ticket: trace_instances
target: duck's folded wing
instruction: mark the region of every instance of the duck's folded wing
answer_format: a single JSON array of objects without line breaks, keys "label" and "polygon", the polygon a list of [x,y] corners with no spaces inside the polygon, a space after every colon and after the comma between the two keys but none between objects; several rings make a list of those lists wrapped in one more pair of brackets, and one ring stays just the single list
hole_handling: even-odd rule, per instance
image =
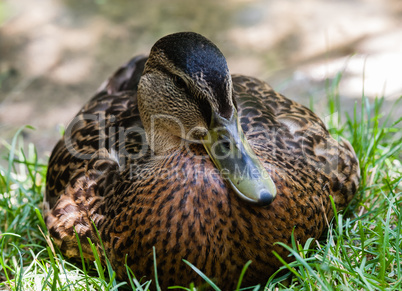
[{"label": "duck's folded wing", "polygon": [[110,158],[119,163],[124,163],[127,159],[127,155],[135,155],[147,150],[145,135],[137,106],[137,87],[147,58],[142,56],[132,58],[126,65],[120,68],[106,81],[102,85],[94,97],[85,104],[66,129],[64,135],[54,148],[50,157],[47,178],[45,201],[52,208],[60,195],[63,194],[71,179],[76,172],[88,167],[89,161],[100,152],[107,152]]}]

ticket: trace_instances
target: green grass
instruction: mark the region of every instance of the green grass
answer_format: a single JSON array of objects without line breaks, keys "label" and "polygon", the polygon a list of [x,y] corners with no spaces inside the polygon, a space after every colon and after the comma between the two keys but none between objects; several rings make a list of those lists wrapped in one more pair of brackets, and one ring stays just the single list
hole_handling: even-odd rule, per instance
[{"label": "green grass", "polygon": [[[360,161],[362,181],[355,200],[346,211],[337,212],[331,227],[326,235],[319,240],[310,239],[303,246],[293,242],[292,246],[286,246],[296,260],[291,263],[285,263],[281,269],[286,271],[267,278],[266,289],[289,290],[402,290],[402,267],[401,262],[402,250],[402,168],[401,118],[395,122],[388,120],[393,112],[383,112],[382,107],[384,99],[377,99],[371,104],[369,99],[362,97],[361,107],[356,105],[354,116],[347,116],[342,126],[330,126],[334,136],[342,136],[351,141]],[[148,290],[150,283],[137,278],[128,270],[131,282],[119,282],[115,280],[115,275],[109,264],[104,270],[98,256],[93,263],[83,260],[79,265],[65,260],[51,242],[48,236],[39,210],[43,198],[46,170],[46,163],[40,162],[33,145],[24,145],[20,132],[32,128],[24,128],[17,132],[11,144],[3,143],[5,150],[1,153],[6,162],[0,168],[0,290],[115,290],[127,288],[129,290]],[[330,124],[339,124],[341,109],[337,94],[328,93]],[[217,286],[190,263],[191,268],[203,277],[213,290],[225,290],[223,286]],[[248,263],[245,267],[241,278],[233,278],[240,289],[242,276],[247,272]],[[192,285],[180,288],[186,290],[196,290]],[[401,105],[398,99],[394,107]],[[257,286],[246,290],[258,290]]]}]

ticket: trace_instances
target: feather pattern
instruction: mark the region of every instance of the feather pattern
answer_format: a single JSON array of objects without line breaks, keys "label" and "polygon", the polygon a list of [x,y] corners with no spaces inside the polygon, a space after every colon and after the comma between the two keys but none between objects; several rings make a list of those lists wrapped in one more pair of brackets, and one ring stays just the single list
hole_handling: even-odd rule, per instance
[{"label": "feather pattern", "polygon": [[331,194],[339,210],[345,208],[355,193],[359,184],[359,165],[352,147],[346,140],[337,141],[331,137],[324,124],[312,111],[274,91],[269,85],[257,79],[240,75],[232,75],[233,95],[241,126],[253,150],[277,186],[277,198],[268,206],[262,207],[246,203],[237,197],[216,169],[202,145],[191,142],[157,159],[149,146],[139,110],[137,90],[147,57],[140,56],[132,59],[103,84],[96,95],[86,104],[69,125],[63,138],[57,143],[50,158],[47,176],[45,218],[50,234],[65,256],[80,259],[74,228],[79,235],[85,258],[93,259],[93,253],[87,241],[88,237],[99,247],[99,254],[103,256],[94,226],[98,229],[108,257],[119,279],[126,279],[125,261],[137,276],[153,279],[153,260],[152,247],[155,246],[160,285],[165,288],[174,284],[202,283],[202,279],[181,261],[185,258],[226,289],[232,288],[246,262],[252,260],[243,284],[265,283],[269,276],[281,266],[271,251],[276,251],[286,260],[290,260],[287,251],[275,243],[280,242],[290,244],[293,231],[296,240],[303,244],[308,238],[319,238],[334,215],[329,198]]}]

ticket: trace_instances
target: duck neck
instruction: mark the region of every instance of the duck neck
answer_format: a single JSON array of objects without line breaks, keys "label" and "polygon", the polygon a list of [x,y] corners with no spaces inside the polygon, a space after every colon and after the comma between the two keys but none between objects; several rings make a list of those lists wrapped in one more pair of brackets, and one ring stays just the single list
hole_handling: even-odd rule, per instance
[{"label": "duck neck", "polygon": [[180,127],[177,121],[172,120],[171,116],[163,114],[150,114],[145,110],[140,111],[140,116],[145,130],[146,136],[147,141],[150,148],[153,151],[155,155],[160,156],[164,155],[178,149],[184,145],[184,141],[179,135],[180,131]]},{"label": "duck neck", "polygon": [[148,143],[152,151],[158,156],[162,156],[167,154],[181,147],[184,141],[178,137],[171,135],[164,127],[152,130],[146,130],[146,134]]}]

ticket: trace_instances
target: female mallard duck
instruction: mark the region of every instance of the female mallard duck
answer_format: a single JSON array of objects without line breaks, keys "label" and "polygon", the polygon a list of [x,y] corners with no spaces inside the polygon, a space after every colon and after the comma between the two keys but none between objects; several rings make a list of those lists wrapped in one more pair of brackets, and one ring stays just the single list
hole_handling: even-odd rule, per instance
[{"label": "female mallard duck", "polygon": [[296,240],[303,243],[309,238],[319,238],[333,214],[329,196],[333,197],[338,210],[344,208],[354,195],[359,184],[359,166],[353,149],[346,140],[339,143],[330,136],[322,121],[308,109],[278,94],[265,83],[254,78],[230,74],[224,56],[213,43],[197,33],[176,33],[160,39],[153,47],[148,58],[136,57],[114,74],[76,116],[53,151],[48,167],[46,197],[46,224],[53,239],[67,257],[80,258],[75,232],[79,235],[85,257],[94,258],[87,237],[101,248],[94,224],[99,232],[107,256],[119,279],[126,279],[125,261],[137,276],[153,279],[153,246],[156,253],[158,277],[162,288],[176,284],[200,283],[202,279],[181,260],[186,259],[227,290],[233,287],[245,263],[252,260],[243,282],[249,284],[263,283],[281,265],[271,251],[276,251],[286,260],[290,260],[286,251],[275,242],[291,243],[292,231]]}]

